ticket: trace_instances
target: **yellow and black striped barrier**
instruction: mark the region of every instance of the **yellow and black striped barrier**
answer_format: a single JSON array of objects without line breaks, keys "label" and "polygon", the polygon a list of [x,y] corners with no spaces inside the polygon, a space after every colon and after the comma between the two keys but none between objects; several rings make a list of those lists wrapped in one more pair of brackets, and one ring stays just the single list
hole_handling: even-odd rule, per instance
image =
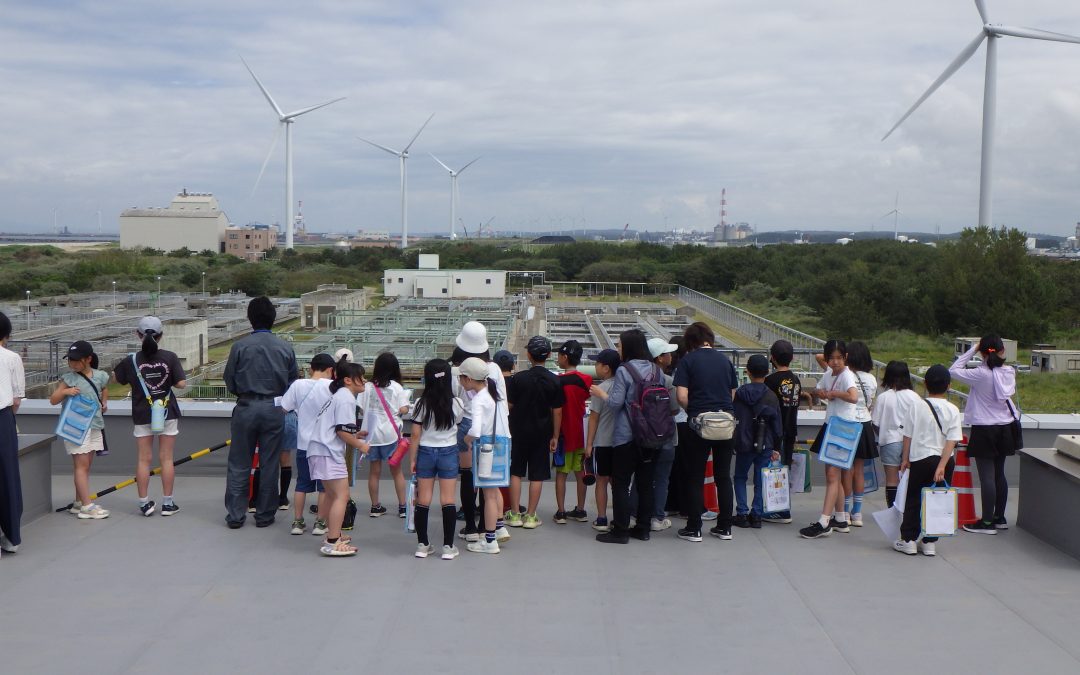
[{"label": "yellow and black striped barrier", "polygon": [[[174,467],[205,456],[215,451],[231,445],[231,439],[224,442],[212,447],[205,448],[180,459],[174,460]],[[136,478],[133,477],[105,489],[90,496],[89,498],[92,502],[103,496],[107,495],[118,490],[128,487],[136,482]],[[70,503],[66,506],[56,509],[57,513],[68,511],[75,503]],[[161,474],[161,467],[155,467],[150,473],[150,477]]]}]

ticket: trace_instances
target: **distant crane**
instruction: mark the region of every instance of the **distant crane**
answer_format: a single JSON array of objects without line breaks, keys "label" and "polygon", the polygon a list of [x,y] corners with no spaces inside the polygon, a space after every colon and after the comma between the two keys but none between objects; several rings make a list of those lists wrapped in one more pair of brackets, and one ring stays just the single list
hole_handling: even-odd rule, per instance
[{"label": "distant crane", "polygon": [[[490,218],[489,217],[488,221],[480,225],[477,232],[477,239],[481,238],[484,229],[488,227],[495,218],[494,216]],[[489,234],[490,236],[490,229]]]}]

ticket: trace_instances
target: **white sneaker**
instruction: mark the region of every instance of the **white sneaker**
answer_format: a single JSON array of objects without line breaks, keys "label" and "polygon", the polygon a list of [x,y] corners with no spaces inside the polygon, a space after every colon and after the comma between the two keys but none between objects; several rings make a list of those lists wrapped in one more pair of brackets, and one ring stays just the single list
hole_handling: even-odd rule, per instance
[{"label": "white sneaker", "polygon": [[909,555],[917,555],[917,546],[915,541],[896,540],[893,544],[894,550]]},{"label": "white sneaker", "polygon": [[651,519],[650,527],[651,531],[656,532],[662,531],[671,527],[672,523],[668,518],[664,518],[663,520],[659,520],[655,518]]},{"label": "white sneaker", "polygon": [[78,515],[78,519],[103,519],[109,517],[109,511],[106,510],[92,503],[82,507]]},{"label": "white sneaker", "polygon": [[455,546],[450,546],[444,545],[442,548],[441,560],[452,560],[459,556],[459,549]]},{"label": "white sneaker", "polygon": [[19,545],[12,544],[10,540],[2,533],[0,533],[0,549],[6,552],[13,553],[17,552],[19,548]]},{"label": "white sneaker", "polygon": [[629,520],[629,529],[635,529],[637,525],[637,521],[636,517],[632,516],[631,516]]},{"label": "white sneaker", "polygon": [[922,542],[921,540],[918,544],[918,550],[926,556],[936,556],[936,547],[935,542]]},{"label": "white sneaker", "polygon": [[327,534],[328,528],[327,524],[324,520],[316,518],[311,534],[314,536],[322,536]]},{"label": "white sneaker", "polygon": [[81,510],[82,504],[81,502],[76,500],[70,506],[68,510],[69,513],[77,516]]},{"label": "white sneaker", "polygon": [[863,516],[861,512],[859,513],[850,514],[849,520],[850,526],[855,527],[863,527]]},{"label": "white sneaker", "polygon": [[700,518],[704,521],[710,521],[718,519],[718,513],[710,511],[705,511]]},{"label": "white sneaker", "polygon": [[415,557],[420,558],[426,558],[430,554],[434,553],[434,546],[429,544],[425,544],[419,543],[416,548]]},{"label": "white sneaker", "polygon": [[497,529],[495,533],[496,537],[496,541],[501,544],[506,542],[511,539],[511,532],[505,527]]},{"label": "white sneaker", "polygon": [[500,551],[499,545],[497,541],[489,542],[482,540],[481,541],[468,543],[466,547],[468,551],[477,553],[498,554]]}]

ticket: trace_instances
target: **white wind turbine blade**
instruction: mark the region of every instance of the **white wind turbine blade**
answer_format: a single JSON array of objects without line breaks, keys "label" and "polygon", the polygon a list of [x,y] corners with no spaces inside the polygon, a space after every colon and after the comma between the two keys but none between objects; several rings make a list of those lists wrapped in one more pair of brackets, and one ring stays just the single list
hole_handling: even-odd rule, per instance
[{"label": "white wind turbine blade", "polygon": [[391,154],[400,157],[401,153],[397,151],[387,147],[373,142],[368,140],[361,137],[357,137],[359,140]]},{"label": "white wind turbine blade", "polygon": [[465,165],[460,169],[457,172],[458,176],[459,175],[463,172],[470,166],[481,158],[479,155],[478,157],[474,159]]},{"label": "white wind turbine blade", "polygon": [[292,112],[285,115],[285,118],[292,119],[307,113],[340,101],[345,99],[345,97],[341,97],[328,101]]},{"label": "white wind turbine blade", "polygon": [[945,70],[930,86],[927,90],[908,110],[900,119],[885,135],[882,140],[886,139],[930,96],[950,77],[967,62],[986,38],[986,32],[981,29],[979,33],[949,65]]},{"label": "white wind turbine blade", "polygon": [[250,196],[253,197],[259,185],[264,174],[269,161],[276,148],[276,145],[280,137],[283,126],[283,123],[279,123],[276,129],[270,146],[253,187]]},{"label": "white wind turbine blade", "polygon": [[240,57],[242,62],[255,81],[267,100],[275,111],[280,119],[284,119],[285,115],[276,103],[268,91],[242,57]]},{"label": "white wind turbine blade", "polygon": [[423,124],[405,147],[402,153],[407,153],[411,147],[418,137],[434,116],[434,112],[429,117]]},{"label": "white wind turbine blade", "polygon": [[438,158],[434,155],[432,153],[428,153],[440,166],[446,170],[453,176],[455,172]]},{"label": "white wind turbine blade", "polygon": [[1044,40],[1049,41],[1080,44],[1080,37],[1073,36],[1031,28],[996,25],[991,28],[995,34],[1005,35],[1009,36]]},{"label": "white wind turbine blade", "polygon": [[984,24],[989,22],[988,14],[983,0],[975,0],[975,4],[978,12]]},{"label": "white wind turbine blade", "polygon": [[884,219],[897,213],[899,213],[898,210],[894,209],[882,215],[878,220]]}]

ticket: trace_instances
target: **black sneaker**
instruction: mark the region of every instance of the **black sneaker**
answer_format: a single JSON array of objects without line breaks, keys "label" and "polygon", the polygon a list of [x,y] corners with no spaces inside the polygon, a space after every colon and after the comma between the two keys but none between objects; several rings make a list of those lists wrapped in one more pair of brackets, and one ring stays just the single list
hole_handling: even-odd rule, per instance
[{"label": "black sneaker", "polygon": [[715,526],[709,530],[710,535],[718,538],[722,540],[732,540],[732,535],[730,527]]},{"label": "black sneaker", "polygon": [[356,515],[358,510],[355,501],[350,498],[347,503],[341,529],[343,530],[350,531],[354,528]]},{"label": "black sneaker", "polygon": [[279,498],[279,507],[278,505],[279,510],[286,510],[290,507],[290,503],[286,495],[281,495]]},{"label": "black sneaker", "polygon": [[733,517],[732,521],[732,525],[736,527],[743,528],[749,528],[750,524],[749,517],[745,514],[738,514]]},{"label": "black sneaker", "polygon": [[602,543],[624,544],[628,544],[629,540],[629,535],[625,532],[610,531],[596,535],[595,540]]},{"label": "black sneaker", "polygon": [[754,529],[761,529],[762,525],[762,517],[752,514],[749,517],[749,526]]},{"label": "black sneaker", "polygon": [[375,504],[370,509],[369,517],[376,518],[381,516],[387,513],[387,509],[380,504]]},{"label": "black sneaker", "polygon": [[701,531],[698,529],[683,528],[677,531],[677,536],[681,539],[692,542],[703,542]]},{"label": "black sneaker", "polygon": [[407,513],[406,510],[406,506],[404,505],[400,505],[399,503],[398,510],[398,517],[401,518],[406,518]]},{"label": "black sneaker", "polygon": [[802,538],[812,539],[826,537],[832,533],[832,523],[836,521],[831,520],[829,526],[822,526],[819,521],[815,521],[810,525],[801,529],[799,533]]},{"label": "black sneaker", "polygon": [[256,505],[254,500],[249,500],[248,507],[247,509],[248,513],[255,513],[256,511]]},{"label": "black sneaker", "polygon": [[830,527],[832,531],[840,533],[850,533],[850,525],[848,521],[840,521],[833,517],[830,521]]},{"label": "black sneaker", "polygon": [[557,524],[567,524],[567,513],[563,511],[558,511],[554,514],[553,521]]},{"label": "black sneaker", "polygon": [[152,499],[146,503],[139,506],[139,509],[143,516],[150,517],[155,511],[155,503]]},{"label": "black sneaker", "polygon": [[792,522],[790,511],[784,511],[780,512],[774,512],[763,515],[762,520],[764,522],[768,522],[776,524],[788,524]]},{"label": "black sneaker", "polygon": [[635,527],[628,531],[628,535],[632,538],[642,541],[649,541],[651,536],[650,531],[648,527],[643,528],[639,527]]},{"label": "black sneaker", "polygon": [[1001,517],[997,518],[992,522],[996,530],[1008,530],[1009,526],[1005,517]]},{"label": "black sneaker", "polygon": [[991,535],[997,535],[997,529],[994,524],[980,520],[970,524],[966,524],[961,527],[967,532]]},{"label": "black sneaker", "polygon": [[586,511],[583,509],[576,507],[566,514],[568,518],[580,522],[589,522],[589,517]]},{"label": "black sneaker", "polygon": [[161,516],[170,516],[176,514],[181,509],[174,503],[169,504],[163,504],[161,507]]}]

